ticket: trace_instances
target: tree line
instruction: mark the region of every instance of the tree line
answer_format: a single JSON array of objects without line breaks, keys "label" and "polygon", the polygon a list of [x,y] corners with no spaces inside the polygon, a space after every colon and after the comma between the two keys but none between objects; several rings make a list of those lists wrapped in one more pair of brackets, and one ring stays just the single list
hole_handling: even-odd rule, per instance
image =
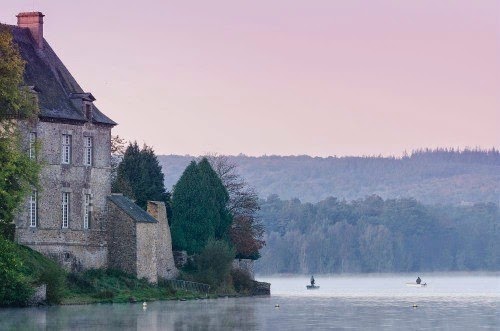
[{"label": "tree line", "polygon": [[452,271],[500,270],[500,217],[498,205],[491,203],[479,203],[469,206],[425,205],[411,198],[385,200],[375,195],[349,202],[331,197],[317,203],[302,203],[299,199],[283,200],[273,195],[261,201],[261,209],[260,213],[266,232],[265,238],[267,245],[262,251],[262,256],[256,265],[256,271],[264,274],[283,273],[347,273],[372,272]]},{"label": "tree line", "polygon": [[[227,156],[229,160],[238,165],[239,173],[254,186],[260,197],[264,198],[272,194],[277,194],[284,199],[298,198],[307,202],[317,202],[334,195],[341,199],[354,200],[373,194],[377,194],[385,199],[392,198],[412,197],[425,203],[466,204],[481,202],[498,202],[500,182],[500,155],[497,149],[467,149],[439,148],[415,150],[400,157],[365,156],[361,157],[332,157],[288,156],[270,156],[252,157],[243,155]],[[195,157],[189,156],[167,155],[158,157],[165,174],[166,187],[171,187],[178,179],[184,168]]]}]

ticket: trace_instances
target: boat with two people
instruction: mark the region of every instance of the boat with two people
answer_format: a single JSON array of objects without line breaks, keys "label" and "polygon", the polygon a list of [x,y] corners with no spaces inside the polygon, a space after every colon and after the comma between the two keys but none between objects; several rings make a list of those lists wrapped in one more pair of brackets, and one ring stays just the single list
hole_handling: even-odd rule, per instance
[{"label": "boat with two people", "polygon": [[315,289],[319,289],[321,287],[315,285],[315,281],[314,276],[311,276],[310,285],[308,285],[305,287],[309,290]]},{"label": "boat with two people", "polygon": [[415,282],[407,283],[406,284],[407,286],[414,287],[426,287],[427,285],[427,283],[422,283],[420,276],[419,278],[418,276]]}]

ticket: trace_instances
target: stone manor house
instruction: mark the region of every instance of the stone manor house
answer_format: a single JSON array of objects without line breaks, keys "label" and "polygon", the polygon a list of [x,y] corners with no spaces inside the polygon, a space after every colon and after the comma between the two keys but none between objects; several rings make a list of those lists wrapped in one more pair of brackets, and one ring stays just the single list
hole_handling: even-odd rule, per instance
[{"label": "stone manor house", "polygon": [[94,104],[95,97],[82,89],[43,37],[43,14],[37,11],[17,14],[18,26],[8,26],[26,64],[24,77],[25,83],[37,96],[40,110],[38,118],[34,123],[21,123],[22,131],[25,135],[27,153],[43,165],[40,177],[40,189],[32,191],[16,217],[16,241],[30,247],[52,258],[69,270],[75,271],[106,267],[120,269],[155,283],[160,278],[171,278],[177,275],[172,253],[170,231],[167,220],[165,205],[161,202],[148,202],[148,213],[122,195],[111,194],[111,129],[117,124],[101,112]]}]

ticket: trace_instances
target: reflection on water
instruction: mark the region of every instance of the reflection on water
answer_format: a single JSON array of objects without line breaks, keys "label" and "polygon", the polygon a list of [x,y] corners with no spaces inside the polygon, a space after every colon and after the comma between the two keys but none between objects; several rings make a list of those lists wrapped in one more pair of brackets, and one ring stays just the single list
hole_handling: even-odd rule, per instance
[{"label": "reflection on water", "polygon": [[107,304],[80,306],[65,306],[17,309],[0,309],[0,330],[225,330],[305,330],[340,329],[399,330],[403,329],[418,330],[445,330],[500,329],[500,319],[498,312],[500,297],[500,282],[497,276],[479,277],[432,277],[424,279],[430,284],[425,289],[406,287],[405,283],[409,279],[404,277],[325,277],[317,276],[316,280],[321,289],[309,292],[304,288],[309,279],[304,277],[262,279],[271,282],[273,295],[268,297],[188,301],[184,302],[173,301],[150,302],[144,311],[142,304]]},{"label": "reflection on water", "polygon": [[130,304],[106,304],[50,307],[19,309],[6,309],[0,310],[0,330],[95,330],[99,329],[108,330],[177,330],[208,329],[212,330],[227,329],[242,330],[247,329],[251,330],[257,329],[254,303],[251,299],[244,302],[235,299],[218,299],[181,302],[177,301],[149,302],[147,308],[143,308],[142,303]]}]

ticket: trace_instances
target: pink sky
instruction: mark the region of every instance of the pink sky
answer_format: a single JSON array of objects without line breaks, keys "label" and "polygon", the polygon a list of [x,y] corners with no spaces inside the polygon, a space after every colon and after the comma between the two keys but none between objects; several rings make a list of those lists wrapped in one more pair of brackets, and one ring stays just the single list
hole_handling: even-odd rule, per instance
[{"label": "pink sky", "polygon": [[206,152],[257,155],[269,154],[350,155],[372,154],[395,155],[421,147],[498,147],[500,143],[500,2],[495,0],[430,0],[408,1],[384,0],[315,0],[299,1],[279,0],[119,1],[1,0],[0,22],[15,24],[17,12],[37,10],[45,14],[44,34],[46,38],[85,90],[94,93],[98,107],[119,124],[113,132],[129,140],[137,140],[153,146],[158,154],[202,154]]}]

